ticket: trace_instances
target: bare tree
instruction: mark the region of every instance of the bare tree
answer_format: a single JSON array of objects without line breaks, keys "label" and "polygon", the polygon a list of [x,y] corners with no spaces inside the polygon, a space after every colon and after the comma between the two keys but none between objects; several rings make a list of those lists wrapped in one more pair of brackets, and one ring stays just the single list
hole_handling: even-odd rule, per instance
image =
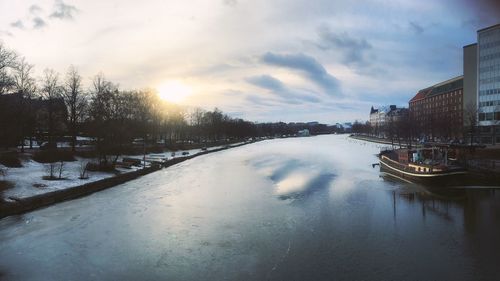
[{"label": "bare tree", "polygon": [[417,132],[417,128],[416,128],[418,125],[414,119],[413,115],[409,114],[403,114],[400,118],[398,125],[400,128],[401,133],[404,139],[406,139],[406,144],[408,148],[412,148],[412,141]]},{"label": "bare tree", "polygon": [[467,133],[470,135],[470,144],[472,145],[474,137],[475,137],[477,129],[478,119],[478,109],[477,107],[474,103],[470,102],[466,104],[464,111],[465,128]]},{"label": "bare tree", "polygon": [[41,83],[42,83],[41,95],[47,102],[46,110],[47,116],[47,120],[48,138],[49,144],[53,144],[53,138],[55,129],[56,113],[56,100],[61,97],[61,87],[58,80],[60,76],[54,70],[50,69],[45,69],[44,72]]},{"label": "bare tree", "polygon": [[81,77],[77,70],[74,66],[70,66],[67,72],[66,77],[63,94],[66,105],[69,110],[69,116],[68,121],[69,127],[69,131],[72,138],[71,144],[73,153],[75,151],[76,138],[78,133],[78,126],[83,116],[86,105],[86,100],[82,88],[81,81]]},{"label": "bare tree", "polygon": [[143,168],[147,167],[146,166],[146,149],[147,135],[149,130],[151,126],[149,126],[152,119],[151,113],[152,113],[153,98],[152,96],[153,92],[146,90],[140,91],[136,93],[138,103],[136,108],[137,110],[137,117],[142,130],[141,134],[143,139]]},{"label": "bare tree", "polygon": [[200,139],[203,135],[202,127],[203,123],[203,117],[205,113],[205,111],[199,108],[195,108],[192,112],[189,113],[190,123],[191,126],[193,126],[193,134],[197,137],[197,141],[200,142]]},{"label": "bare tree", "polygon": [[99,166],[102,168],[108,166],[108,153],[112,144],[112,140],[111,139],[114,134],[113,122],[115,101],[115,97],[118,93],[118,87],[112,83],[106,80],[103,74],[100,73],[94,77],[90,91],[91,95],[91,99],[89,111],[92,125],[91,128],[91,133],[97,138],[97,149],[99,156]]},{"label": "bare tree", "polygon": [[15,84],[15,90],[21,97],[19,100],[17,111],[19,114],[18,122],[19,121],[18,127],[20,131],[21,143],[21,151],[24,152],[24,138],[29,135],[30,141],[30,148],[32,148],[33,132],[35,125],[34,115],[32,111],[32,100],[36,91],[36,82],[32,75],[33,68],[34,66],[26,62],[25,58],[23,56],[19,61],[14,71],[13,80]]},{"label": "bare tree", "polygon": [[24,97],[29,98],[33,98],[36,88],[36,82],[32,75],[33,75],[33,65],[26,62],[25,58],[23,56],[17,64],[13,77],[14,79],[16,91],[23,94]]},{"label": "bare tree", "polygon": [[17,60],[17,55],[15,52],[8,49],[0,42],[0,94],[4,94],[9,92],[15,84],[11,74],[9,72],[16,67],[17,63],[16,58]]}]

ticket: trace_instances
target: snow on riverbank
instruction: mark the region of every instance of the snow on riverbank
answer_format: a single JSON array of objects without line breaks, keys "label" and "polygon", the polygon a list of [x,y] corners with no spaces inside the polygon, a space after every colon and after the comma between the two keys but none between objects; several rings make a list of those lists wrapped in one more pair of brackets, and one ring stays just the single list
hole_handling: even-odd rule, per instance
[{"label": "snow on riverbank", "polygon": [[[0,181],[6,181],[12,183],[12,187],[0,192],[0,201],[2,197],[6,200],[14,200],[18,198],[24,198],[45,193],[77,186],[115,176],[118,173],[125,173],[134,171],[142,167],[132,166],[130,169],[117,167],[115,172],[95,172],[87,171],[88,179],[79,179],[82,167],[93,160],[92,159],[76,157],[76,161],[68,162],[64,162],[62,171],[61,180],[46,180],[42,177],[48,176],[50,164],[39,163],[31,159],[22,161],[23,168],[7,168],[0,164],[0,170],[5,171],[4,176],[0,175]],[[159,161],[163,162],[173,158],[197,155],[205,150],[200,149],[173,151],[168,151],[161,153],[156,153],[146,154],[146,167],[153,161]],[[117,160],[121,162],[123,158],[133,158],[139,160],[143,160],[143,155],[124,155]],[[55,163],[55,177],[59,176],[59,167],[60,163]],[[209,151],[222,148],[223,146],[216,146],[205,149]],[[231,144],[232,147],[243,143]]]},{"label": "snow on riverbank", "polygon": [[[89,179],[79,179],[81,167],[91,160],[77,157],[77,161],[68,162],[64,162],[61,176],[64,179],[58,180],[46,180],[42,177],[49,175],[48,171],[50,164],[39,163],[30,159],[22,162],[23,167],[19,168],[9,168],[1,167],[7,170],[3,179],[12,183],[13,187],[8,189],[3,192],[3,196],[7,201],[9,197],[18,198],[22,198],[66,188],[76,186],[114,176],[114,173],[100,172],[88,172]],[[59,176],[59,163],[56,163],[55,174]],[[125,169],[121,169],[120,173]]]}]

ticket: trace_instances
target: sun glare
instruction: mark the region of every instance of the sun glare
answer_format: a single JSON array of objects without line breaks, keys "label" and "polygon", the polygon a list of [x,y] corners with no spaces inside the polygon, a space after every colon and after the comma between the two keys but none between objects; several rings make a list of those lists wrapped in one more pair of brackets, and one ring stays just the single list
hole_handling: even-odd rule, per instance
[{"label": "sun glare", "polygon": [[174,103],[182,103],[186,98],[192,94],[192,89],[188,86],[179,81],[167,81],[159,86],[157,89],[160,98],[166,101]]}]

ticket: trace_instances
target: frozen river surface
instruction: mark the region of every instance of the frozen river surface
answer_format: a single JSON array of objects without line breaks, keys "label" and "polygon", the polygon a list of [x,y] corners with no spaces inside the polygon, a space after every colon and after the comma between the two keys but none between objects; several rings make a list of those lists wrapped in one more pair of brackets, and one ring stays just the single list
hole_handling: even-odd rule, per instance
[{"label": "frozen river surface", "polygon": [[270,140],[199,157],[96,194],[25,214],[0,220],[0,279],[11,280],[496,280],[500,274],[500,190],[458,189],[438,195],[421,187],[381,177],[377,167],[372,168],[379,145],[349,139],[345,136],[332,136]]}]

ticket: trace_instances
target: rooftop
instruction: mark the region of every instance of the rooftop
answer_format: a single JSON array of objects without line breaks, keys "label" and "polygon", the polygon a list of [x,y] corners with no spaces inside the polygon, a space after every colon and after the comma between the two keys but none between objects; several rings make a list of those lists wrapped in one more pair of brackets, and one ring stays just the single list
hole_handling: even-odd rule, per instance
[{"label": "rooftop", "polygon": [[459,89],[463,88],[463,75],[462,75],[439,83],[433,86],[431,92],[427,95],[429,96],[433,96],[448,92]]},{"label": "rooftop", "polygon": [[418,92],[409,102],[412,102],[424,99],[427,95],[432,89],[432,87],[428,87],[430,88],[423,89]]},{"label": "rooftop", "polygon": [[473,43],[463,46],[463,48],[469,48],[467,47],[477,46],[477,43]]},{"label": "rooftop", "polygon": [[477,33],[480,33],[488,30],[500,28],[500,24],[496,24],[479,30],[478,29]]}]

